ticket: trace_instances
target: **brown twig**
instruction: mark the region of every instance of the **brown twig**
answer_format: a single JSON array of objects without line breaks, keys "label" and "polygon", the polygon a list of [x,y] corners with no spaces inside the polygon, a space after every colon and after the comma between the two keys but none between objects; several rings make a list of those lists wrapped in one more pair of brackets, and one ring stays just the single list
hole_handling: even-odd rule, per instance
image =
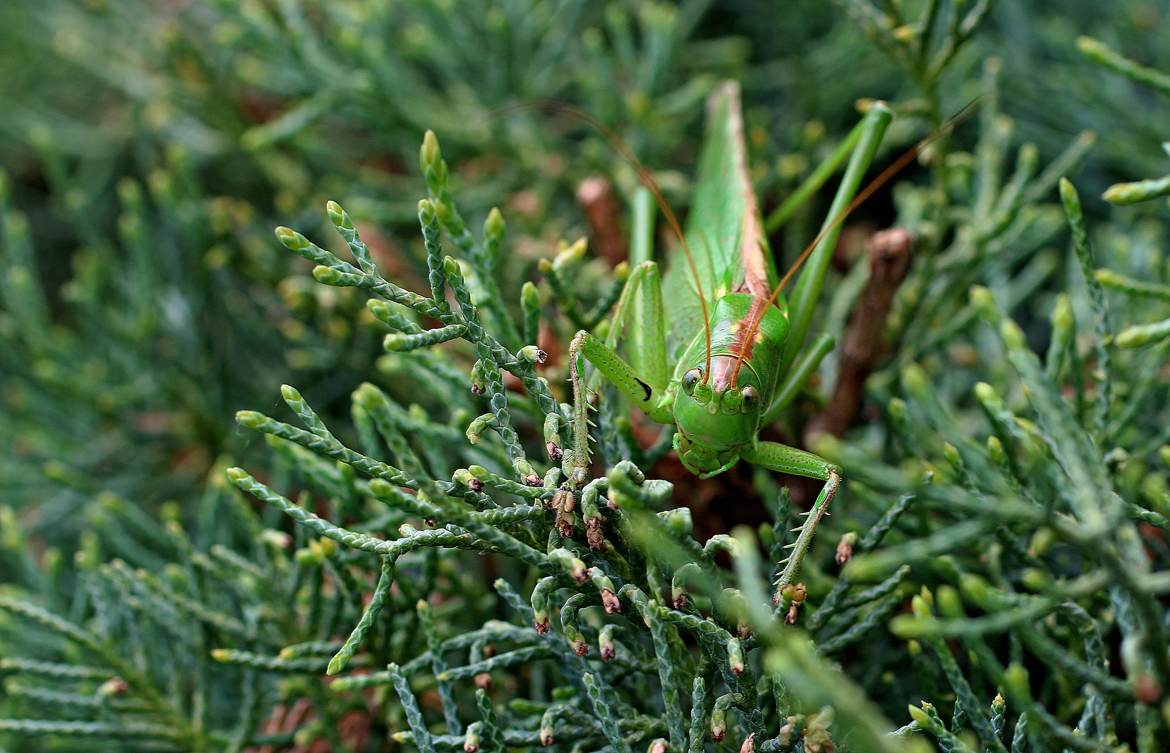
[{"label": "brown twig", "polygon": [[806,445],[814,436],[824,433],[840,436],[855,422],[861,407],[865,382],[872,371],[884,347],[883,330],[895,293],[908,272],[914,237],[907,229],[891,228],[874,234],[868,243],[870,274],[847,327],[839,361],[837,379],[832,396],[823,411],[808,424],[805,434]]},{"label": "brown twig", "polygon": [[597,176],[584,179],[577,188],[576,197],[584,212],[592,233],[591,244],[608,263],[612,267],[627,259],[627,249],[626,240],[619,223],[620,207],[612,185],[606,178]]}]

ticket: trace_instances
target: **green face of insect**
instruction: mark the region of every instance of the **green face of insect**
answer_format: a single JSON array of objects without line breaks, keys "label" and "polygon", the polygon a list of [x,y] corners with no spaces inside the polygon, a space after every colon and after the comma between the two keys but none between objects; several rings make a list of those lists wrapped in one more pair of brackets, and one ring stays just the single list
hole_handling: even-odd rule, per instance
[{"label": "green face of insect", "polygon": [[741,454],[755,443],[762,415],[769,401],[770,385],[774,385],[782,348],[788,329],[788,321],[783,298],[765,311],[744,359],[740,360],[746,323],[750,320],[759,301],[749,294],[731,293],[716,302],[711,320],[712,352],[709,375],[703,372],[708,367],[705,338],[697,335],[683,355],[673,385],[672,411],[676,429],[676,451],[687,468],[699,474],[714,473],[732,465]]},{"label": "green face of insect", "polygon": [[[702,379],[702,365],[685,372],[678,387],[673,406],[673,413],[679,436],[679,451],[684,463],[703,472],[714,471],[738,455],[740,449],[751,444],[754,440],[760,419],[762,390],[754,373],[745,368],[734,386],[717,381]],[[719,355],[712,358],[712,371],[718,371],[722,360],[734,361],[731,356]]]}]

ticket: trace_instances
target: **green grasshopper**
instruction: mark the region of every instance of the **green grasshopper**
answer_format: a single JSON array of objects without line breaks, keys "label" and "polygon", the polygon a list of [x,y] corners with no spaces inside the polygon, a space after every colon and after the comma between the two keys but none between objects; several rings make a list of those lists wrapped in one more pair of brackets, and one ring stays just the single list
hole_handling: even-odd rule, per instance
[{"label": "green grasshopper", "polygon": [[[841,483],[841,469],[811,452],[757,438],[761,427],[772,423],[803,387],[834,343],[827,333],[803,347],[843,218],[901,166],[895,163],[858,195],[858,189],[893,114],[882,102],[873,105],[832,160],[850,159],[823,228],[782,280],[778,278],[748,170],[738,85],[727,81],[709,97],[707,135],[700,155],[693,201],[685,234],[644,167],[618,144],[655,199],[681,245],[664,277],[654,260],[637,262],[619,299],[605,340],[582,329],[573,339],[568,355],[574,392],[573,444],[570,461],[573,483],[583,482],[588,462],[588,417],[578,359],[583,356],[650,420],[675,426],[674,449],[686,469],[704,478],[720,474],[742,460],[767,469],[825,481],[811,512],[821,518]],[[616,349],[622,330],[630,330],[629,361],[621,357]],[[793,290],[790,307],[781,292],[803,263],[804,271]],[[638,215],[636,204],[635,226],[648,227],[652,222]],[[651,211],[646,200],[643,215]]]}]

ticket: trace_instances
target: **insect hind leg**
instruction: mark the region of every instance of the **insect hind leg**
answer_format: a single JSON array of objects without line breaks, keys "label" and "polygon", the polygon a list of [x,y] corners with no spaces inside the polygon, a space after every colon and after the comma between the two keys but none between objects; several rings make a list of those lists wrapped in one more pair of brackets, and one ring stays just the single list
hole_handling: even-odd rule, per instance
[{"label": "insect hind leg", "polygon": [[813,505],[806,514],[796,540],[788,546],[791,550],[776,584],[778,589],[782,589],[794,581],[799,572],[800,565],[811,543],[817,527],[828,513],[828,509],[838,491],[843,480],[841,469],[834,464],[812,453],[775,442],[760,442],[743,454],[743,459],[753,464],[776,471],[826,481]]}]

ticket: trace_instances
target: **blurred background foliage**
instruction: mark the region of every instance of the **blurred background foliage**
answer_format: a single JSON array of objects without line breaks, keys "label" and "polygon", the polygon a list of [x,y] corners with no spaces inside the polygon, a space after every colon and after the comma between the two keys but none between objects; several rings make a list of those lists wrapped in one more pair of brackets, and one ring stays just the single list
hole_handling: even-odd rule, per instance
[{"label": "blurred background foliage", "polygon": [[[1091,63],[1069,41],[1086,32],[1154,67],[1169,68],[1165,7],[1156,2],[994,3],[983,27],[930,94],[866,36],[864,3],[681,2],[394,2],[14,0],[1,6],[0,161],[6,174],[4,238],[7,274],[0,327],[6,452],[0,463],[0,485],[10,505],[36,501],[55,530],[92,491],[108,488],[147,504],[187,494],[219,453],[244,449],[223,418],[294,377],[328,412],[369,363],[377,345],[348,296],[311,287],[270,239],[276,223],[312,229],[326,197],[342,197],[391,272],[416,281],[422,257],[413,216],[417,179],[413,168],[419,133],[428,127],[442,135],[468,215],[475,220],[499,203],[516,240],[502,275],[510,300],[557,240],[588,231],[573,192],[588,175],[603,174],[631,189],[633,173],[593,134],[552,111],[515,106],[548,98],[576,104],[609,126],[658,172],[671,200],[683,210],[704,95],[721,76],[743,80],[757,184],[773,206],[853,119],[856,100],[876,96],[918,107],[929,96],[945,115],[974,97],[979,61],[994,53],[1004,58],[1002,110],[1013,115],[1019,135],[1038,144],[1042,163],[1083,128],[1100,136],[1081,180],[1088,192],[1156,170],[1166,102]],[[882,226],[892,217],[888,199],[878,198],[860,213]],[[792,244],[810,232],[807,224],[794,223]],[[901,142],[919,133],[907,121]]]}]

